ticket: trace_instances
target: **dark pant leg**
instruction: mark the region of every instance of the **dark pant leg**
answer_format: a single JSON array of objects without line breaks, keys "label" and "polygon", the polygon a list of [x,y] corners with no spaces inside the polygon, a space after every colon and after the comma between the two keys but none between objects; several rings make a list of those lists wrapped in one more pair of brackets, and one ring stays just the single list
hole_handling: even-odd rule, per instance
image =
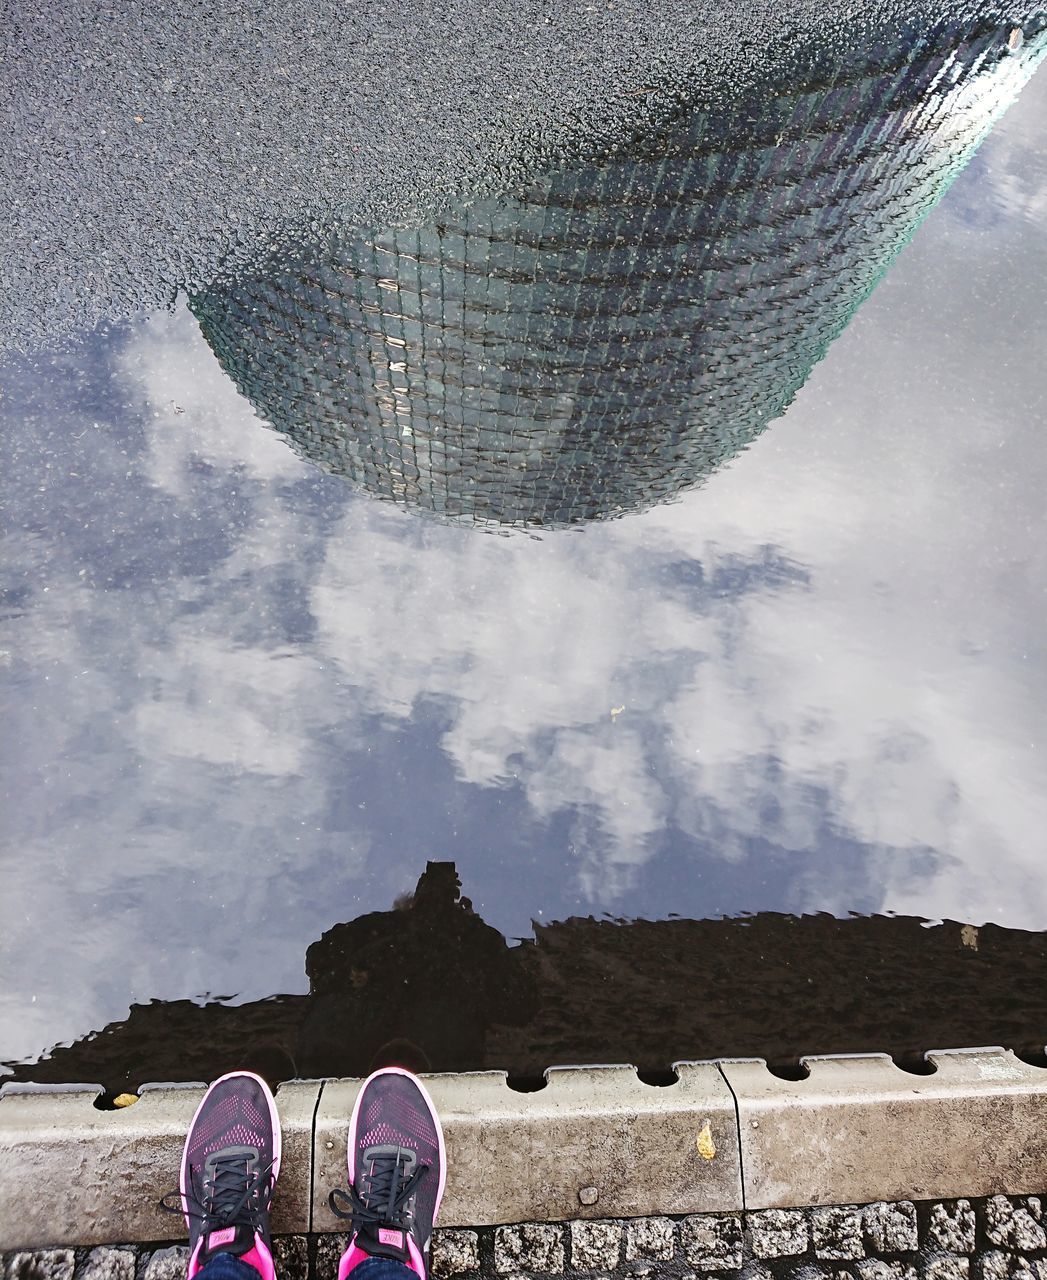
[{"label": "dark pant leg", "polygon": [[195,1280],[260,1280],[259,1273],[254,1267],[232,1254],[218,1253],[197,1274]]},{"label": "dark pant leg", "polygon": [[416,1273],[406,1265],[394,1259],[379,1257],[370,1257],[355,1266],[350,1274],[350,1280],[418,1280]]}]

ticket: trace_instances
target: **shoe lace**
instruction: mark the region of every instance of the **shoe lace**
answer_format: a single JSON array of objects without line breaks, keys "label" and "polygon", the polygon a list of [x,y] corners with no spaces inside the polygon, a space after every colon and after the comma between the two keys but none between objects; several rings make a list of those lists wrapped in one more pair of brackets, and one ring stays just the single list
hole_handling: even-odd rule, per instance
[{"label": "shoe lace", "polygon": [[[159,1202],[162,1209],[201,1221],[206,1232],[225,1227],[246,1225],[255,1230],[265,1227],[264,1217],[270,1210],[274,1181],[272,1175],[273,1163],[258,1167],[252,1174],[245,1174],[245,1157],[239,1153],[214,1159],[212,1177],[202,1180],[199,1190],[191,1167],[183,1207],[181,1191],[177,1189],[166,1193]],[[174,1197],[178,1197],[177,1203],[167,1203]]]},{"label": "shoe lace", "polygon": [[410,1214],[409,1202],[421,1181],[431,1171],[428,1165],[420,1164],[410,1176],[406,1176],[407,1153],[398,1147],[396,1154],[380,1155],[373,1158],[367,1174],[360,1176],[361,1190],[350,1184],[347,1192],[340,1188],[333,1188],[329,1195],[329,1204],[333,1213],[341,1219],[351,1220],[354,1232],[365,1228],[386,1225],[408,1231]]}]

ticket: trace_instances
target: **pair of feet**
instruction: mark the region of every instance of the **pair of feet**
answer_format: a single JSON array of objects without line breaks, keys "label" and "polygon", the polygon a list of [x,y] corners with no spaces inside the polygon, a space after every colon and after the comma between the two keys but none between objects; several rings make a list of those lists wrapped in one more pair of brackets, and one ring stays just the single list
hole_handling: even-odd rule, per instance
[{"label": "pair of feet", "polygon": [[[391,1067],[374,1072],[363,1084],[350,1118],[347,1144],[348,1190],[333,1189],[329,1201],[335,1213],[351,1222],[351,1240],[340,1261],[338,1280],[344,1280],[356,1266],[369,1258],[386,1258],[404,1264],[422,1280],[428,1279],[430,1237],[444,1188],[446,1163],[441,1126],[429,1095],[420,1081],[403,1068]],[[190,1236],[189,1280],[220,1255],[233,1256],[255,1268],[264,1280],[275,1280],[269,1222],[270,1207],[280,1167],[281,1135],[275,1101],[264,1081],[249,1072],[233,1072],[212,1084],[197,1110],[188,1133],[183,1154],[178,1195]]]}]

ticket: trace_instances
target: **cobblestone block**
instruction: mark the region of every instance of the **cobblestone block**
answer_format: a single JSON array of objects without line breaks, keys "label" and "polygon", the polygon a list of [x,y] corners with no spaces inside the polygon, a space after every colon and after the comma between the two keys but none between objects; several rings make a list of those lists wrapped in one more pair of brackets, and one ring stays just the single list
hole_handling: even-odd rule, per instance
[{"label": "cobblestone block", "polygon": [[276,1271],[279,1280],[309,1280],[308,1239],[305,1235],[276,1236],[273,1241],[273,1254]]},{"label": "cobblestone block", "polygon": [[75,1262],[74,1252],[70,1249],[53,1249],[28,1251],[16,1253],[7,1259],[6,1280],[72,1280]]},{"label": "cobblestone block", "polygon": [[1022,1257],[1018,1257],[996,1250],[988,1250],[976,1260],[976,1270],[979,1280],[1045,1280],[1043,1270],[1040,1265]]},{"label": "cobblestone block", "polygon": [[480,1265],[479,1252],[479,1238],[476,1231],[465,1229],[445,1229],[434,1232],[432,1250],[432,1273],[439,1280],[443,1277],[457,1275],[478,1270]]},{"label": "cobblestone block", "polygon": [[790,1280],[854,1280],[850,1273],[842,1270],[834,1272],[829,1267],[817,1265],[808,1262],[797,1265],[792,1269],[786,1269],[783,1274]]},{"label": "cobblestone block", "polygon": [[911,1202],[903,1201],[895,1203],[879,1202],[864,1206],[863,1215],[866,1238],[871,1250],[876,1253],[912,1252],[919,1248],[918,1230],[915,1206]]},{"label": "cobblestone block", "polygon": [[976,1258],[976,1274],[980,1280],[1008,1280],[1011,1259],[1008,1255],[999,1251],[987,1251]]},{"label": "cobblestone block", "polygon": [[806,1252],[809,1242],[809,1230],[806,1218],[802,1210],[772,1209],[752,1212],[748,1215],[748,1225],[750,1230],[753,1250],[756,1257],[765,1259],[800,1255]]},{"label": "cobblestone block", "polygon": [[570,1223],[571,1255],[572,1266],[577,1270],[597,1270],[612,1271],[618,1267],[622,1231],[620,1223],[608,1221],[585,1221],[575,1220]]},{"label": "cobblestone block", "polygon": [[317,1243],[313,1275],[319,1280],[333,1280],[337,1275],[339,1259],[348,1246],[349,1236],[343,1233],[323,1234],[316,1237]]},{"label": "cobblestone block", "polygon": [[894,1261],[890,1262],[879,1259],[864,1259],[856,1262],[853,1269],[858,1280],[917,1280],[917,1275],[915,1267],[906,1263]]},{"label": "cobblestone block", "polygon": [[627,1261],[646,1260],[667,1260],[672,1258],[674,1252],[673,1223],[671,1219],[663,1217],[652,1217],[631,1220],[626,1224],[625,1245],[625,1257]]},{"label": "cobblestone block", "polygon": [[103,1246],[90,1250],[78,1280],[134,1280],[137,1260],[133,1249]]},{"label": "cobblestone block", "polygon": [[976,1247],[976,1217],[969,1200],[961,1199],[956,1201],[935,1204],[931,1206],[927,1235],[927,1243],[932,1249],[937,1248],[949,1254],[969,1254],[974,1252]]},{"label": "cobblestone block", "polygon": [[[482,1229],[446,1228],[433,1233],[433,1280],[480,1280],[482,1242],[493,1239],[497,1280],[533,1280],[539,1276],[562,1277],[568,1260],[564,1227],[569,1228],[571,1269],[595,1280],[612,1280],[624,1259],[632,1280],[655,1280],[668,1274],[666,1263],[680,1280],[706,1280],[709,1272],[734,1273],[733,1280],[1047,1280],[1047,1220],[1040,1198],[996,1196],[985,1201],[955,1200],[925,1205],[926,1227],[921,1246],[916,1207],[908,1201],[798,1209],[758,1210],[744,1216],[752,1253],[744,1253],[742,1215],[691,1215],[680,1222],[680,1259],[674,1263],[674,1221],[668,1217],[524,1224]],[[0,1256],[0,1280],[137,1280],[169,1280],[185,1280],[186,1246],[145,1249],[128,1244],[82,1249],[25,1250]],[[312,1242],[306,1235],[278,1236],[273,1243],[279,1280],[331,1280],[347,1241],[346,1235],[315,1235],[316,1261],[311,1274],[308,1255]],[[978,1253],[978,1216],[993,1247]],[[890,1257],[920,1251],[917,1259]]]},{"label": "cobblestone block", "polygon": [[1033,1250],[1047,1248],[1047,1236],[1041,1223],[1041,1201],[1036,1197],[1012,1200],[1004,1196],[993,1196],[986,1203],[986,1229],[989,1240],[994,1244],[1018,1250]]},{"label": "cobblestone block", "polygon": [[740,1221],[736,1216],[697,1215],[684,1218],[681,1223],[681,1240],[684,1254],[689,1264],[698,1271],[716,1271],[735,1270],[740,1268],[742,1260],[742,1230]]},{"label": "cobblestone block", "polygon": [[495,1268],[499,1273],[506,1274],[521,1270],[546,1274],[561,1274],[564,1266],[564,1250],[562,1229],[559,1225],[530,1223],[514,1226],[497,1227],[495,1234]]},{"label": "cobblestone block", "polygon": [[811,1228],[816,1257],[826,1260],[856,1260],[865,1257],[862,1224],[862,1209],[855,1206],[831,1206],[813,1209],[811,1213]]},{"label": "cobblestone block", "polygon": [[178,1245],[156,1251],[146,1260],[142,1274],[142,1280],[185,1280],[189,1256],[188,1245]]},{"label": "cobblestone block", "polygon": [[923,1280],[969,1280],[970,1266],[970,1261],[967,1257],[939,1254],[928,1258],[923,1262],[922,1273]]}]

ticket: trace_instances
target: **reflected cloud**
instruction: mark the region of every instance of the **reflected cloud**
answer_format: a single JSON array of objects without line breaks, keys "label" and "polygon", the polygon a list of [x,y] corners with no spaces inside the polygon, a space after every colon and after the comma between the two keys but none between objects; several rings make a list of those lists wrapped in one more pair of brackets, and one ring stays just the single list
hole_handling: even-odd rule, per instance
[{"label": "reflected cloud", "polygon": [[193,324],[184,309],[172,314],[154,316],[141,328],[133,345],[124,352],[122,366],[130,400],[137,400],[152,419],[145,473],[150,481],[170,493],[185,498],[189,493],[188,466],[218,466],[234,473],[264,480],[289,480],[301,476],[307,467],[272,433],[258,430],[258,418],[236,390],[211,353],[201,345]]}]

